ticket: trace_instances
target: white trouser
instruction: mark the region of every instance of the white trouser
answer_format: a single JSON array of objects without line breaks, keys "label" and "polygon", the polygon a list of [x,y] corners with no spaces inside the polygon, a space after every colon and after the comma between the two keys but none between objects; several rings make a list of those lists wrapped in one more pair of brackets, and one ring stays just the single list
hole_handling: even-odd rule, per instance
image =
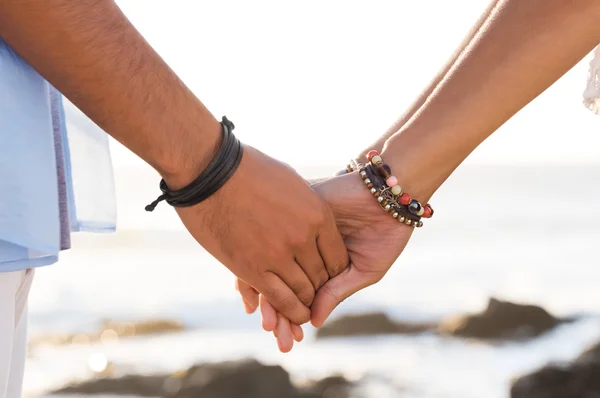
[{"label": "white trouser", "polygon": [[26,357],[27,337],[27,300],[34,272],[32,270],[14,272],[0,273],[0,398],[21,398],[23,378]]}]

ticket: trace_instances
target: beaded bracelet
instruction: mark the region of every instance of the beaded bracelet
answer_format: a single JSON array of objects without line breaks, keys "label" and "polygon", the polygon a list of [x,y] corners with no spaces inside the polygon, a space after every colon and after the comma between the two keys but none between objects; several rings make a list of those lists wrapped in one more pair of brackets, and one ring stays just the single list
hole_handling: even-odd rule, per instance
[{"label": "beaded bracelet", "polygon": [[352,160],[346,168],[346,172],[358,171],[363,181],[372,194],[377,198],[378,202],[384,211],[392,213],[392,216],[400,222],[413,227],[419,228],[423,226],[422,218],[431,218],[434,212],[430,204],[422,205],[419,201],[412,199],[408,193],[404,192],[398,183],[398,179],[392,175],[390,167],[384,163],[382,158],[377,151],[371,150],[367,155],[368,164],[364,165]]}]

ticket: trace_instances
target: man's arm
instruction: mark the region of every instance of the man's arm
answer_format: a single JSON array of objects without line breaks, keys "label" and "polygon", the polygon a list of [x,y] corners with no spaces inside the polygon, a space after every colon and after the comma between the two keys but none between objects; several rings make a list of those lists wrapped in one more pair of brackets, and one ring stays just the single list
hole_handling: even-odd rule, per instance
[{"label": "man's arm", "polygon": [[[171,189],[181,188],[193,180],[208,164],[221,140],[220,124],[145,41],[112,0],[0,0],[0,35],[10,46],[101,127],[161,173]],[[177,209],[185,226],[200,244],[234,273],[266,296],[283,313],[298,324],[309,321],[309,308],[317,289],[348,266],[348,256],[330,209],[310,188],[302,178],[286,166],[247,146],[236,174],[214,195],[196,206]],[[217,62],[210,55],[206,54],[206,62]]]},{"label": "man's arm", "polygon": [[[153,50],[127,19],[113,1],[95,0],[46,0],[42,1],[0,0],[0,36],[36,69],[103,129],[151,165],[163,175],[173,189],[187,184],[207,165],[220,141],[220,124]],[[216,62],[207,54],[207,62]]]}]

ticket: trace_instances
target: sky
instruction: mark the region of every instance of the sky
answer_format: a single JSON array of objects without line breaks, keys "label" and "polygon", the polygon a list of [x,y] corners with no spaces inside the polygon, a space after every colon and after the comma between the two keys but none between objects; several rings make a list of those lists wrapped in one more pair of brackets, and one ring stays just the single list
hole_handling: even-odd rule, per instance
[{"label": "sky", "polygon": [[[216,116],[226,115],[237,125],[236,132],[241,140],[293,165],[320,164],[345,164],[346,160],[386,130],[441,67],[488,4],[487,0],[449,2],[444,0],[410,1],[406,0],[374,1],[310,0],[299,2],[268,0],[247,1],[221,0],[119,0],[118,4],[150,43],[192,90]],[[517,115],[474,152],[466,163],[600,163],[600,119],[581,105],[587,72],[587,58],[545,93]],[[142,162],[122,146],[112,143],[115,168],[145,167]]]}]

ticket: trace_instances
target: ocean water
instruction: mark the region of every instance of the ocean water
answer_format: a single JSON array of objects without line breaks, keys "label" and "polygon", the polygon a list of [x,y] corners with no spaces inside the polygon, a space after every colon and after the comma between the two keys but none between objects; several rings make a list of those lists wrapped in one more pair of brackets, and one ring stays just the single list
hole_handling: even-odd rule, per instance
[{"label": "ocean water", "polygon": [[[307,339],[287,355],[279,353],[273,337],[261,331],[259,316],[246,316],[228,271],[203,251],[181,227],[173,210],[164,205],[148,215],[143,207],[158,195],[158,176],[121,146],[113,142],[119,212],[119,232],[113,235],[75,235],[72,249],[62,255],[59,264],[38,271],[31,297],[31,334],[93,330],[104,317],[130,320],[163,317],[179,319],[190,328],[186,333],[81,346],[35,347],[28,359],[25,386],[28,396],[37,396],[70,381],[91,378],[90,366],[107,359],[123,372],[173,371],[199,361],[233,359],[252,356],[266,362],[284,365],[297,380],[340,371],[352,379],[374,374],[366,396],[381,398],[507,398],[510,379],[552,360],[568,360],[600,338],[600,132],[600,120],[580,105],[587,70],[587,58],[480,146],[433,198],[437,216],[418,232],[385,279],[344,302],[334,314],[381,310],[399,319],[438,319],[447,315],[482,310],[490,296],[542,305],[556,315],[582,314],[582,319],[529,342],[494,345],[426,335],[314,341],[314,330],[306,329]],[[197,1],[119,0],[119,4],[149,42],[217,116],[225,114],[236,123],[239,138],[292,165],[308,177],[330,175],[387,128],[437,72],[489,2],[480,0],[458,2],[381,0],[366,2],[308,0],[300,3],[273,0],[241,1]]]},{"label": "ocean water", "polygon": [[[435,194],[436,218],[418,232],[396,264],[379,284],[364,290],[342,304],[334,315],[382,309],[397,319],[438,319],[444,316],[483,309],[490,296],[542,305],[557,316],[580,314],[582,319],[529,342],[493,345],[429,335],[342,339],[314,341],[314,332],[309,326],[306,340],[287,355],[278,353],[273,337],[261,331],[258,315],[246,316],[233,285],[233,276],[199,247],[178,225],[174,211],[166,206],[160,209],[153,229],[125,229],[113,235],[75,235],[75,249],[66,253],[57,266],[39,270],[31,298],[31,334],[93,330],[104,317],[132,320],[166,316],[183,321],[190,329],[186,333],[77,346],[39,346],[32,351],[27,365],[26,390],[34,395],[67,382],[91,377],[94,358],[105,358],[124,372],[174,371],[196,362],[255,357],[266,362],[283,364],[297,380],[340,372],[353,379],[373,375],[379,383],[370,383],[367,397],[507,397],[510,379],[549,361],[569,359],[600,338],[600,248],[600,210],[597,205],[600,192],[600,164],[578,165],[464,166]],[[142,212],[155,184],[155,173],[141,169],[121,174],[122,189],[128,181],[137,180],[140,188],[121,201],[131,220],[156,217]],[[329,174],[331,167],[303,169],[304,175]]]}]

